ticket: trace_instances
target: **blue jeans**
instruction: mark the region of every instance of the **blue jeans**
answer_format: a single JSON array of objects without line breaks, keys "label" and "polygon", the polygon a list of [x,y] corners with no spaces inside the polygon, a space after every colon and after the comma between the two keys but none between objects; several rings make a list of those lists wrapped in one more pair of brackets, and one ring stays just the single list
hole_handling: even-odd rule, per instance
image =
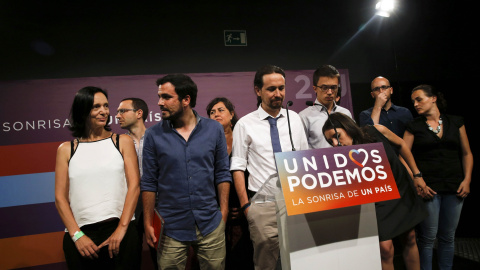
[{"label": "blue jeans", "polygon": [[454,243],[455,233],[459,220],[463,204],[463,199],[458,197],[454,194],[445,194],[437,193],[432,200],[426,200],[425,202],[429,216],[417,226],[417,242],[419,250],[420,260],[422,270],[432,270],[432,264],[433,250],[435,239],[437,239],[437,261],[440,270],[452,269],[454,253]]}]

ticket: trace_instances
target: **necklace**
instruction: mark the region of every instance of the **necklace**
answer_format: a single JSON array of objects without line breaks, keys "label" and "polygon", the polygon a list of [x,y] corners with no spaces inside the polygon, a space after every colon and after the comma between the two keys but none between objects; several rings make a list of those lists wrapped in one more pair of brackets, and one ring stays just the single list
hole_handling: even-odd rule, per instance
[{"label": "necklace", "polygon": [[430,130],[436,134],[440,133],[441,129],[441,126],[443,122],[441,118],[439,118],[438,125],[436,129],[433,129],[428,122],[426,122],[429,130]]}]

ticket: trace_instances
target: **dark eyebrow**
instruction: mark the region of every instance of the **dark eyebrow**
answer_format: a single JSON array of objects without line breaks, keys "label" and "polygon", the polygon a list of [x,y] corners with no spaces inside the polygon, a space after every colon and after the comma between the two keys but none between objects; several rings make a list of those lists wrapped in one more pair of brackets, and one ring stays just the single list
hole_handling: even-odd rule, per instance
[{"label": "dark eyebrow", "polygon": [[174,96],[171,95],[166,93],[162,93],[157,96],[164,98],[170,98]]},{"label": "dark eyebrow", "polygon": [[282,86],[272,86],[265,88],[268,90],[273,91],[271,90],[276,90],[278,88],[279,90],[283,90],[285,87],[285,85],[280,85]]}]

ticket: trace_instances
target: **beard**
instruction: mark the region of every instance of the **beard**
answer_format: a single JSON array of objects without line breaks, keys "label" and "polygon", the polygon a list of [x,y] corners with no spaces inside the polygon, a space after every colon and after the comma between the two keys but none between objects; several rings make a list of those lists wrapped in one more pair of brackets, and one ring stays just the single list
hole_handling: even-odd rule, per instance
[{"label": "beard", "polygon": [[270,100],[269,104],[267,105],[272,109],[276,109],[274,110],[282,108],[283,100],[283,99],[278,98],[276,99]]},{"label": "beard", "polygon": [[171,121],[179,118],[183,113],[183,109],[184,108],[180,107],[176,110],[168,109],[163,108],[162,111],[162,119],[166,120],[170,120]]}]

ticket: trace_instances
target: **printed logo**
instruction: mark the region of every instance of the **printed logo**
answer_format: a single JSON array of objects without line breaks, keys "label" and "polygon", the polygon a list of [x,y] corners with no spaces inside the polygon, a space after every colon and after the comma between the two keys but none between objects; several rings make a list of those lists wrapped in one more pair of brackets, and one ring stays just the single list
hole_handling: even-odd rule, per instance
[{"label": "printed logo", "polygon": [[382,143],[373,143],[360,145],[298,151],[276,153],[275,158],[279,177],[286,205],[288,215],[294,215],[320,211],[382,201],[400,198],[391,168]]},{"label": "printed logo", "polygon": [[[368,159],[368,153],[363,149],[358,150],[354,149],[351,149],[349,153],[349,158],[358,166],[363,168],[366,163]],[[352,155],[354,153],[358,155],[361,152],[365,154],[365,158],[362,163],[358,162]]]}]

